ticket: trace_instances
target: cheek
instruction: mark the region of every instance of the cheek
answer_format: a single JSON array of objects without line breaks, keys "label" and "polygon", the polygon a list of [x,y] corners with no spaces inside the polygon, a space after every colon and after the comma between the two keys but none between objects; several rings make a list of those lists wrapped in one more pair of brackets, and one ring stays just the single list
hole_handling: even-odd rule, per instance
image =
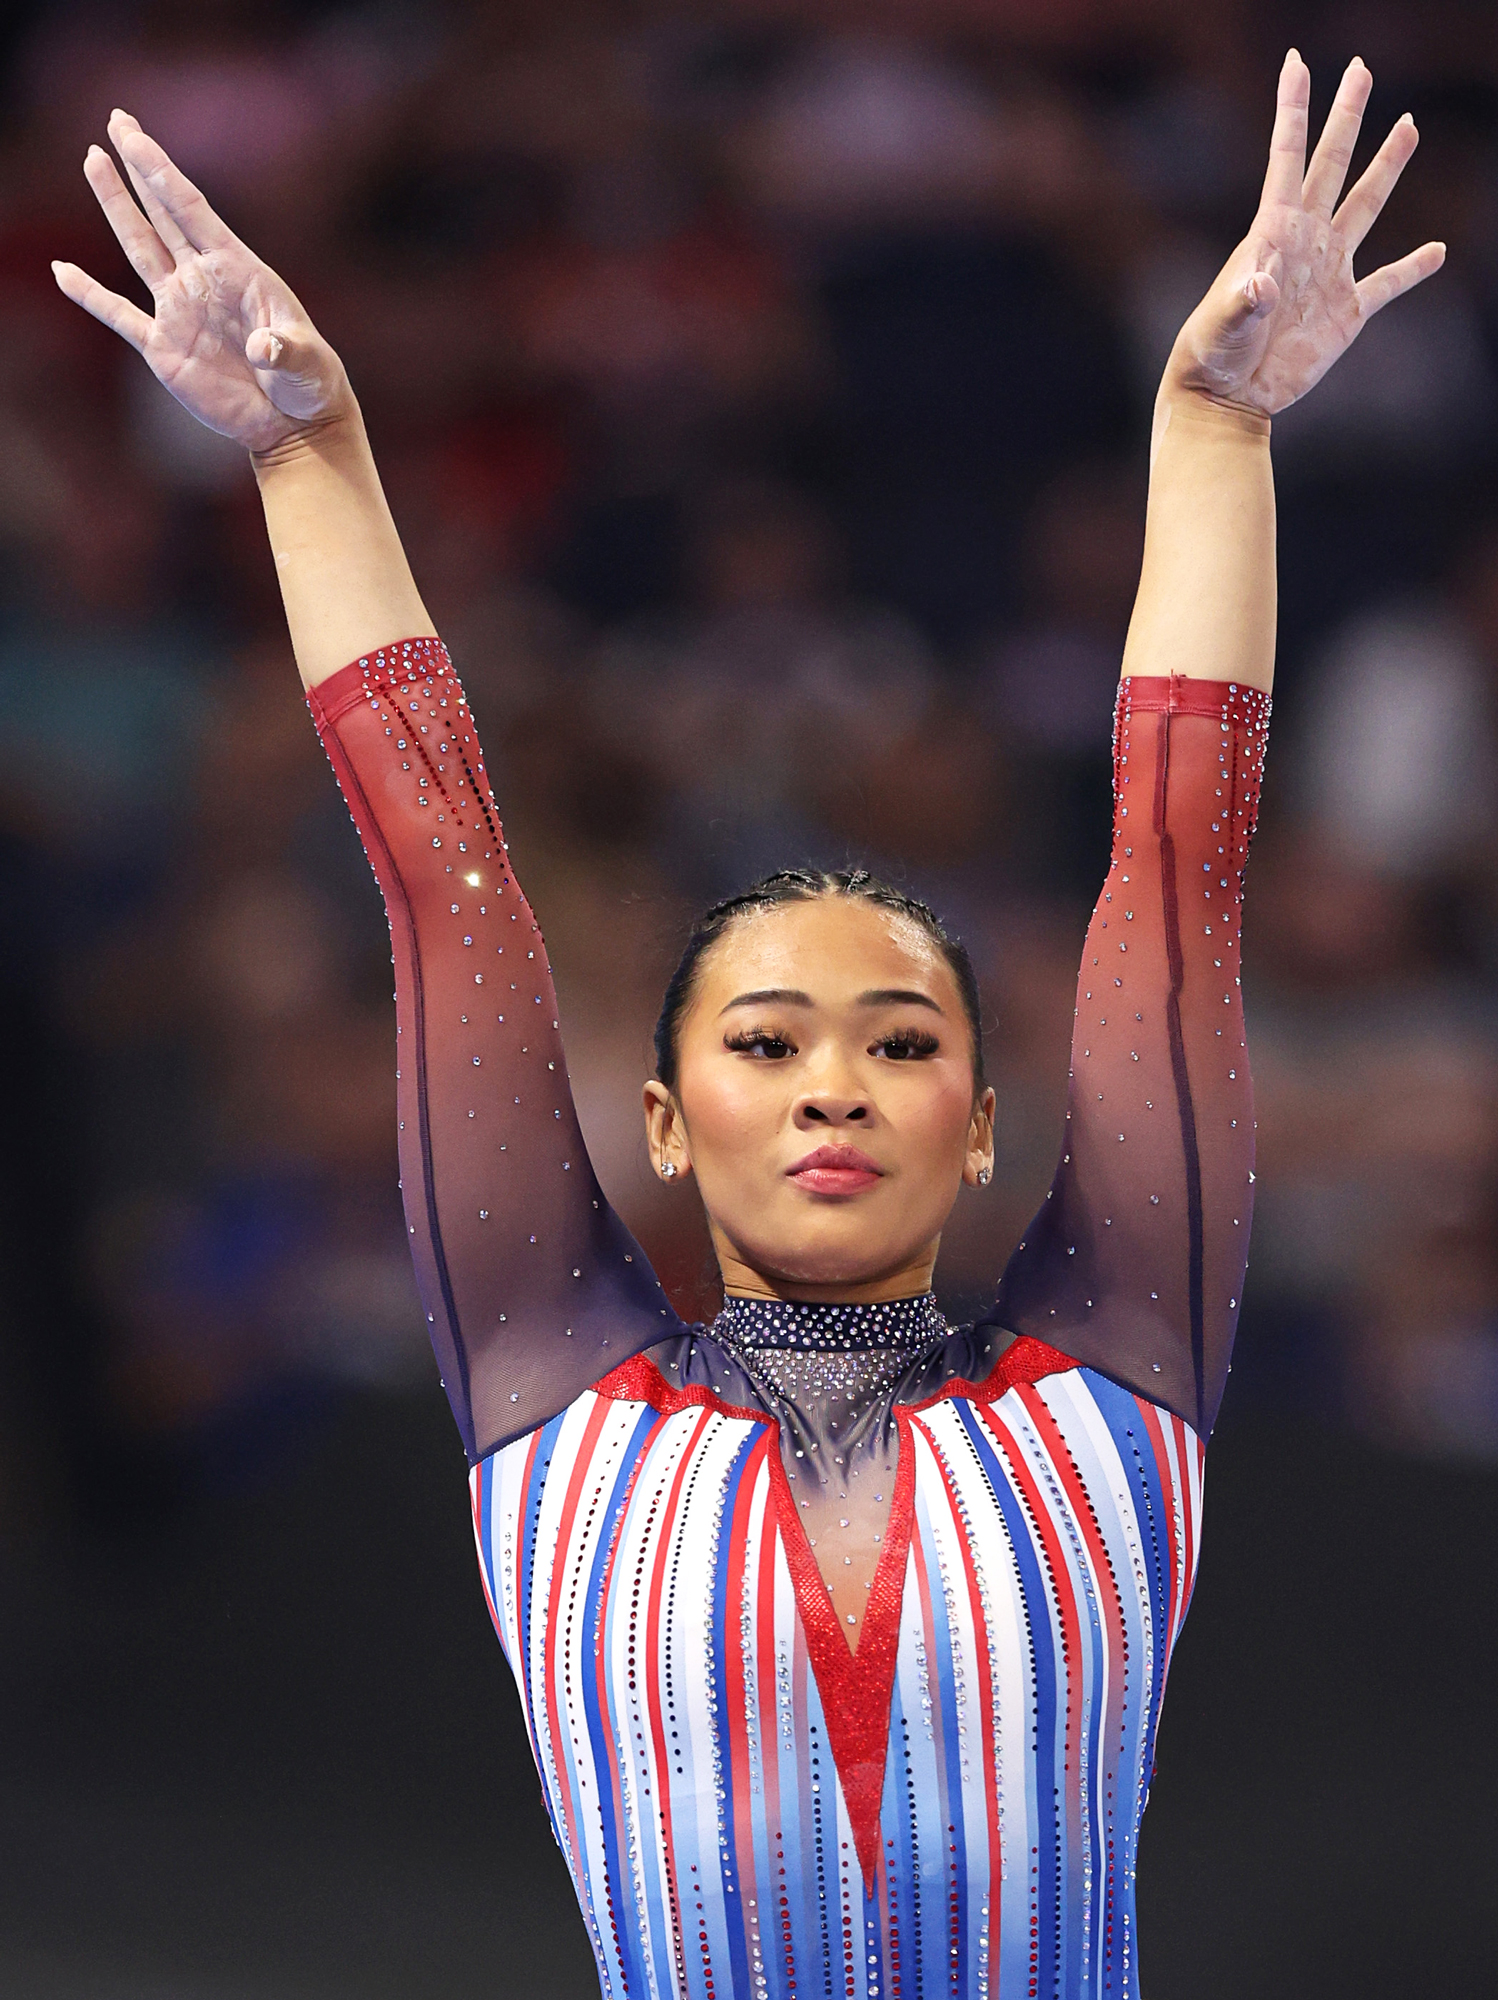
[{"label": "cheek", "polygon": [[973,1094],[970,1074],[933,1075],[927,1072],[926,1089],[914,1094],[905,1128],[911,1141],[933,1156],[944,1157],[955,1151],[965,1151],[973,1110]]},{"label": "cheek", "polygon": [[788,1089],[777,1081],[772,1065],[706,1064],[683,1073],[679,1093],[689,1137],[696,1157],[747,1152],[775,1133],[788,1115]]}]

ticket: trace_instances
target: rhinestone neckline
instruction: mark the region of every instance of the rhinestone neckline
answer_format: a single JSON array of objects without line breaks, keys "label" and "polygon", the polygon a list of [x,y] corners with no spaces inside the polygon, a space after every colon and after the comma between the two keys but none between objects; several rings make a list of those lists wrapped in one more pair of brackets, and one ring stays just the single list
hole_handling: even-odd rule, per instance
[{"label": "rhinestone neckline", "polygon": [[854,1304],[767,1300],[730,1295],[709,1330],[713,1338],[738,1348],[838,1352],[877,1349],[917,1353],[950,1332],[931,1291],[908,1299]]}]

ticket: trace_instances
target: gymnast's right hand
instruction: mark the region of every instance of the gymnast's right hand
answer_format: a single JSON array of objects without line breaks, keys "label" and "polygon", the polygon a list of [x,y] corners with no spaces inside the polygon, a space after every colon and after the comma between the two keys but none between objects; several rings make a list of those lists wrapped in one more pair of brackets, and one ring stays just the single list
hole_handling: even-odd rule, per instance
[{"label": "gymnast's right hand", "polygon": [[131,115],[116,109],[107,129],[142,206],[137,207],[108,153],[93,145],[85,158],[84,173],[132,267],[152,294],[153,313],[110,291],[71,262],[52,263],[60,290],[135,347],[171,394],[205,425],[262,455],[358,411],[339,356],[317,332],[292,290],[227,228],[202,195]]}]

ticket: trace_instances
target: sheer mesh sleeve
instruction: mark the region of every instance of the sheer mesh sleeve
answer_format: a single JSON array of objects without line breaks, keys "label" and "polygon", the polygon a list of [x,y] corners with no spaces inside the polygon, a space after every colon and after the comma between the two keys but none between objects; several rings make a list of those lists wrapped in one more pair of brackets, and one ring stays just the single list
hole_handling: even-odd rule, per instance
[{"label": "sheer mesh sleeve", "polygon": [[1254,1123],[1239,977],[1242,883],[1258,802],[1270,701],[1257,690],[1207,681],[1134,677],[1121,683],[1115,727],[1114,832],[1110,869],[1088,931],[1079,979],[1064,1153],[1050,1192],[1005,1273],[994,1314],[1004,1325],[1040,1338],[1174,1410],[1205,1436],[1216,1416],[1238,1315],[1252,1210]]},{"label": "sheer mesh sleeve", "polygon": [[399,1151],[406,1218],[429,1330],[447,1392],[471,1460],[544,1422],[619,1363],[680,1326],[641,1251],[609,1208],[590,1166],[570,1092],[543,936],[514,878],[467,702],[440,640],[417,637],[351,663],[311,692],[308,702],[384,894],[391,930],[396,979]]}]

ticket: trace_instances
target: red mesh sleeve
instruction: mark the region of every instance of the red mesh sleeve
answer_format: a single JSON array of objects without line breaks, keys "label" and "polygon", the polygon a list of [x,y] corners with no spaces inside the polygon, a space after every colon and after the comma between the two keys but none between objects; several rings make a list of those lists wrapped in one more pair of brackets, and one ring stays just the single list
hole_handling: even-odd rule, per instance
[{"label": "red mesh sleeve", "polygon": [[1205,681],[1134,677],[1121,683],[1115,726],[1115,821],[1110,869],[1088,931],[1078,989],[1064,1154],[1050,1192],[1006,1270],[995,1311],[1004,1325],[1044,1340],[1176,1411],[1205,1436],[1220,1402],[1241,1296],[1252,1210],[1254,1123],[1240,984],[1242,880],[1257,810],[1270,703],[1259,690]]},{"label": "red mesh sleeve", "polygon": [[396,977],[399,1152],[407,1224],[428,1326],[443,1380],[471,1460],[547,1420],[613,1367],[679,1326],[644,1256],[609,1208],[591,1168],[573,1105],[543,938],[512,871],[470,710],[441,641],[416,637],[354,661],[311,692],[308,702],[386,900]]}]

